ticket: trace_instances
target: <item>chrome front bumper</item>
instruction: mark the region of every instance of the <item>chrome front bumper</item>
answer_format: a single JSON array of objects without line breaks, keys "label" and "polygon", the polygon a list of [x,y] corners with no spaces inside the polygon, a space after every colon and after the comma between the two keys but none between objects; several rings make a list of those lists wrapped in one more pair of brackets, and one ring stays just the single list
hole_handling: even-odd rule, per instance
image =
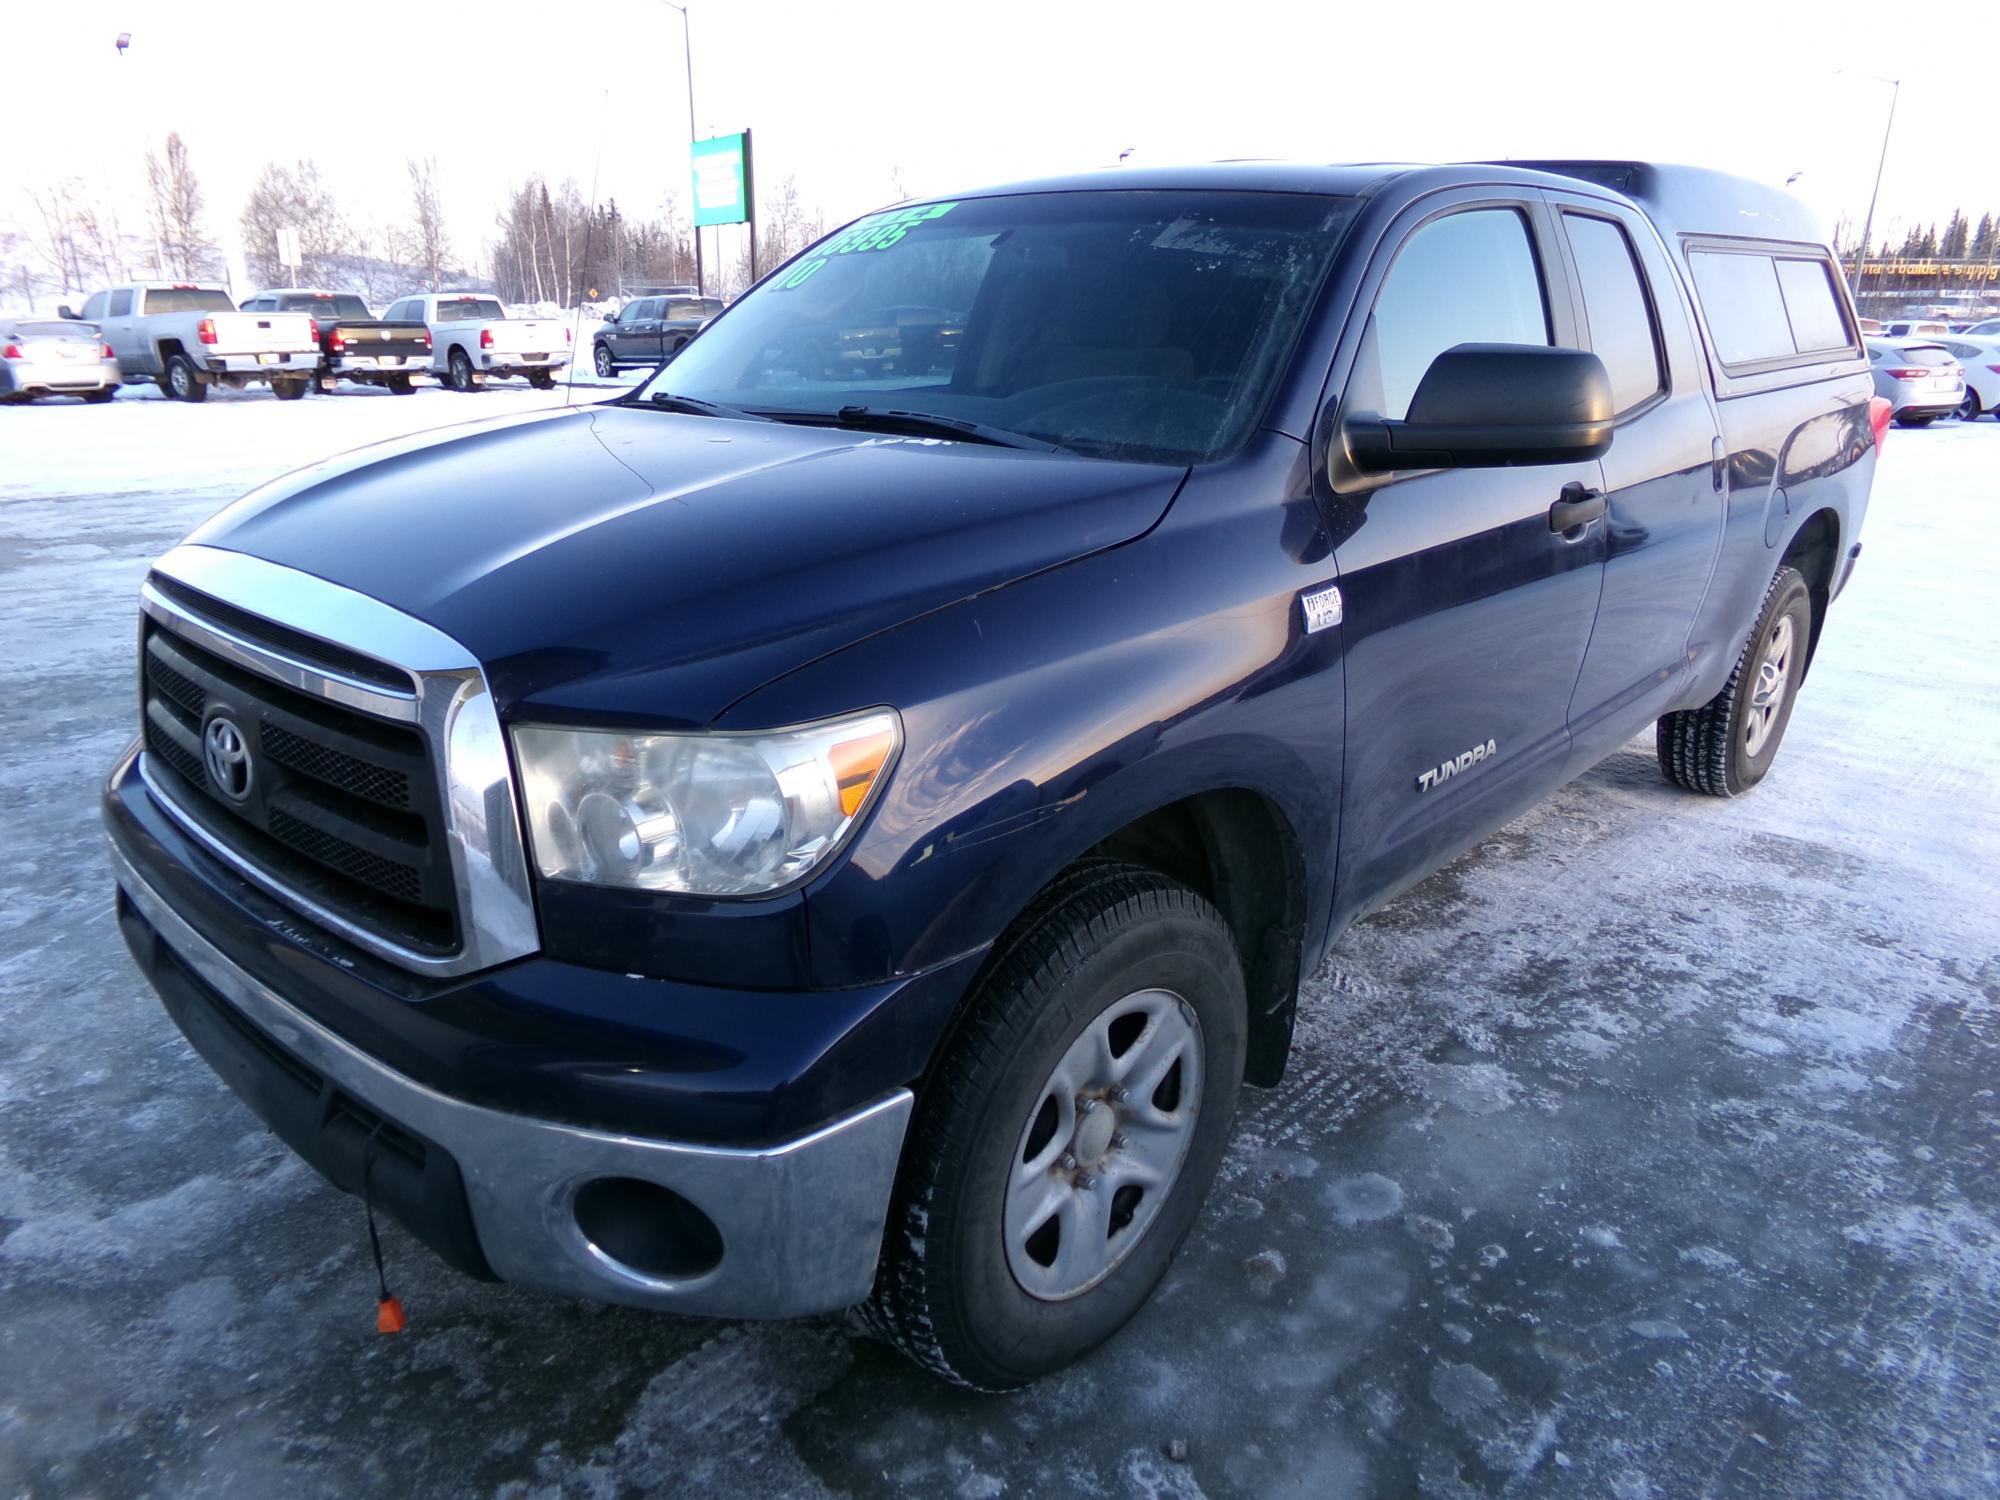
[{"label": "chrome front bumper", "polygon": [[[870,1292],[913,1095],[903,1088],[803,1136],[776,1145],[737,1149],[618,1135],[495,1110],[451,1098],[392,1070],[310,1017],[237,965],[180,917],[113,845],[113,868],[126,897],[174,955],[254,1029],[379,1115],[451,1152],[462,1175],[480,1248],[502,1280],[595,1299],[709,1316],[775,1318],[835,1311],[865,1299]],[[720,1256],[696,1274],[651,1275],[617,1259],[582,1229],[577,1214],[579,1192],[605,1181],[663,1186],[705,1214],[719,1234]]]}]

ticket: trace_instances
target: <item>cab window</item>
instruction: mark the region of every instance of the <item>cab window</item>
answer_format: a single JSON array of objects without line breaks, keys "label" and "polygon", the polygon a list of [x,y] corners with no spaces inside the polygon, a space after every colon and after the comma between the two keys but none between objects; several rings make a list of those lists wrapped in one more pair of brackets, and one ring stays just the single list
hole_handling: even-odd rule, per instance
[{"label": "cab window", "polygon": [[108,297],[107,293],[101,291],[94,294],[85,302],[81,315],[84,320],[95,320],[105,316],[105,308]]},{"label": "cab window", "polygon": [[1525,216],[1513,208],[1464,210],[1422,225],[1404,242],[1379,293],[1373,318],[1383,417],[1404,420],[1419,383],[1437,355],[1464,342],[1549,345],[1552,341],[1543,283]]},{"label": "cab window", "polygon": [[132,292],[128,289],[118,289],[111,292],[107,316],[115,317],[129,315],[132,309]]},{"label": "cab window", "polygon": [[1663,390],[1663,366],[1651,307],[1632,246],[1623,228],[1611,219],[1567,213],[1563,217],[1585,303],[1591,347],[1608,370],[1616,411],[1624,415]]}]

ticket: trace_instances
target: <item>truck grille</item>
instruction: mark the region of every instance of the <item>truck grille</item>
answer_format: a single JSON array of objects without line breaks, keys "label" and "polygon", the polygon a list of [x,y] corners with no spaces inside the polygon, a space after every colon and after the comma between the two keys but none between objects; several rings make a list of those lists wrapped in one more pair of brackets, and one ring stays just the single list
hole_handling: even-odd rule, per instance
[{"label": "truck grille", "polygon": [[[449,953],[459,945],[459,918],[443,814],[426,739],[415,727],[375,717],[269,680],[148,621],[142,639],[144,744],[150,768],[177,808],[211,838],[305,899],[391,942],[429,953]],[[226,720],[248,769],[245,786],[225,786],[211,768],[204,737],[217,720]]]}]

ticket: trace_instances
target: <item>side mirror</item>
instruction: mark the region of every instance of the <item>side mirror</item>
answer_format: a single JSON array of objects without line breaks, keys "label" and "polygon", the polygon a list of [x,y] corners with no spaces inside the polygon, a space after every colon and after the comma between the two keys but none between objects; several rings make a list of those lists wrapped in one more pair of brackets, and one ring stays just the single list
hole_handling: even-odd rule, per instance
[{"label": "side mirror", "polygon": [[80,316],[73,310],[71,306],[65,303],[59,305],[57,310],[59,319],[78,321]]},{"label": "side mirror", "polygon": [[1419,384],[1404,421],[1360,417],[1345,424],[1344,437],[1352,462],[1362,472],[1561,463],[1600,457],[1612,445],[1614,409],[1609,377],[1600,359],[1590,352],[1530,345],[1462,344],[1437,355]]}]

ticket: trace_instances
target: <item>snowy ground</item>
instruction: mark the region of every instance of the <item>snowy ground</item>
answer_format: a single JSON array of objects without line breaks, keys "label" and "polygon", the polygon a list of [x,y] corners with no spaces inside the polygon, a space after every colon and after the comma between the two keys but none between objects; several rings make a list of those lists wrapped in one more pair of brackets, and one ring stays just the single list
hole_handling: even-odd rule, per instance
[{"label": "snowy ground", "polygon": [[219,397],[199,409],[146,400],[0,411],[0,685],[15,725],[0,753],[0,1495],[614,1497],[656,1488],[699,1495],[1492,1496],[1986,1496],[2000,1491],[2000,916],[1994,892],[2000,687],[1991,641],[1999,592],[2000,424],[1892,434],[1854,583],[1841,601],[1773,777],[1750,799],[1722,804],[1669,791],[1638,742],[1356,930],[1310,986],[1291,1078],[1278,1092],[1251,1091],[1222,1183],[1161,1294],[1128,1332],[1078,1369],[1007,1400],[958,1396],[831,1325],[727,1326],[614,1310],[458,1279],[393,1229],[387,1247],[412,1328],[378,1338],[361,1211],[288,1156],[191,1053],[137,978],[113,929],[95,785],[133,729],[132,597],[146,561],[244,486],[325,452],[410,429],[562,400],[517,389],[466,396]]}]

